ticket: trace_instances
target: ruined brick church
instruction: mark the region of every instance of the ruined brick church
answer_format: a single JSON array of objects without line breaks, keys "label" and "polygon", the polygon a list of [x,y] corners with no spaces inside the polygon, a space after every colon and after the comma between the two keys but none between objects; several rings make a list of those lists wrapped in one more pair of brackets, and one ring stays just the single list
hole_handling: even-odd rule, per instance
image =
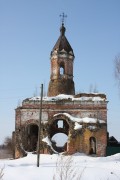
[{"label": "ruined brick church", "polygon": [[[47,96],[42,98],[42,115],[41,122],[40,145],[40,153],[44,153],[49,154],[56,153],[73,154],[77,152],[84,153],[88,155],[93,154],[97,156],[106,156],[107,136],[107,100],[105,94],[95,93],[85,93],[75,94],[75,86],[73,78],[73,70],[74,58],[75,58],[73,50],[65,35],[66,29],[63,22],[60,31],[60,35],[50,54],[51,70],[50,78]],[[13,132],[14,147],[14,157],[17,158],[24,156],[28,152],[36,152],[38,148],[38,126],[40,111],[41,100],[40,97],[34,97],[23,100],[22,105],[16,108],[15,113],[15,132]]]}]

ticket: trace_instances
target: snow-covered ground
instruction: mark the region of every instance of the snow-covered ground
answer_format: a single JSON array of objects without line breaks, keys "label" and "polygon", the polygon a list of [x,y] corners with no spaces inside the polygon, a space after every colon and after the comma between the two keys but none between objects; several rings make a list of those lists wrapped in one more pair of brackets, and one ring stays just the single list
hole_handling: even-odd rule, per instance
[{"label": "snow-covered ground", "polygon": [[26,157],[14,160],[4,159],[6,160],[0,160],[0,166],[1,170],[3,167],[3,172],[4,174],[2,179],[5,180],[80,180],[119,180],[120,178],[120,154],[112,155],[114,156],[104,157],[92,157],[81,154],[78,153],[71,156],[65,156],[56,154],[52,155],[40,155],[40,165],[41,166],[37,167],[37,155],[28,153],[27,157]]}]

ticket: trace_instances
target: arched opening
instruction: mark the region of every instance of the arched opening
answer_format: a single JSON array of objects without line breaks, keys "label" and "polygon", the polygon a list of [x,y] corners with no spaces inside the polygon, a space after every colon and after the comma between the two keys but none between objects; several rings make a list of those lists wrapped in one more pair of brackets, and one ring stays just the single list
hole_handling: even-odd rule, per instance
[{"label": "arched opening", "polygon": [[60,75],[63,75],[64,73],[64,68],[62,67],[60,67]]},{"label": "arched opening", "polygon": [[90,137],[89,141],[90,145],[90,149],[89,153],[92,154],[96,154],[96,141],[95,137]]},{"label": "arched opening", "polygon": [[37,147],[38,135],[38,126],[34,124],[31,124],[27,126],[26,129],[26,143],[27,147],[26,145],[26,151],[31,152],[36,151]]},{"label": "arched opening", "polygon": [[60,64],[60,74],[61,76],[65,74],[64,64]]},{"label": "arched opening", "polygon": [[61,152],[65,152],[67,149],[67,143],[69,130],[69,126],[67,122],[65,122],[67,121],[62,119],[58,119],[54,121],[53,122],[50,127],[50,136],[52,144],[53,149],[58,152],[60,153]]}]

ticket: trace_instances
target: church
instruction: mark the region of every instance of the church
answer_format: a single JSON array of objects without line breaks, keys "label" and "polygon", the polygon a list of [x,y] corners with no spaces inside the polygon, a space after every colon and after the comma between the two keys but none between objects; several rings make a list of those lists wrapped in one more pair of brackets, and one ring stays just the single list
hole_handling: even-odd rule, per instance
[{"label": "church", "polygon": [[[74,58],[75,60],[74,52],[71,46],[66,37],[66,29],[63,21],[60,30],[60,35],[51,52],[50,57],[50,62],[51,70],[47,96],[42,97],[42,103],[40,97],[27,98],[22,101],[22,105],[16,108],[15,113],[15,131],[13,132],[14,152],[14,157],[17,158],[25,156],[27,152],[37,152],[38,148],[38,134],[40,137],[40,153],[47,154],[60,153],[69,154],[73,154],[78,152],[88,154],[86,155],[104,156],[106,155],[107,139],[107,104],[108,102],[105,94],[97,93],[85,93],[75,94],[75,85],[73,77],[74,73],[73,72]],[[40,136],[39,133],[39,127],[40,107],[41,109],[41,119]]]}]

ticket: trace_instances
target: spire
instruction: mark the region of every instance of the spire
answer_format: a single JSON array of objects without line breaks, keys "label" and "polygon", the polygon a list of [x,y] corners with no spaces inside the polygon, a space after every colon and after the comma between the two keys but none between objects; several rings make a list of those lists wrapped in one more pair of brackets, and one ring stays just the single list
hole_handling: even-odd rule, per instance
[{"label": "spire", "polygon": [[53,53],[55,51],[59,52],[63,50],[65,50],[67,53],[72,52],[73,56],[74,56],[73,50],[67,39],[65,35],[66,28],[64,26],[64,21],[67,16],[67,14],[66,16],[63,12],[61,16],[60,14],[62,25],[60,28],[60,36],[57,41],[54,47],[53,48],[51,53]]}]

